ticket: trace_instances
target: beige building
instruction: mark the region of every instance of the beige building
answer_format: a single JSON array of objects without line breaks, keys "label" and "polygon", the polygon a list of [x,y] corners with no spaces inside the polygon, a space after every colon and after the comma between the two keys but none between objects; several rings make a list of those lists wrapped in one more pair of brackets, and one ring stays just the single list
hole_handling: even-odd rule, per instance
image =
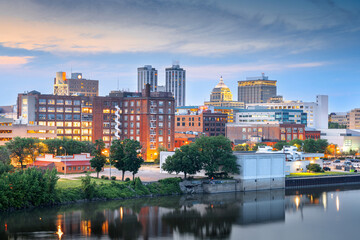
[{"label": "beige building", "polygon": [[339,125],[348,126],[348,118],[347,120],[348,116],[347,117],[348,113],[342,112],[336,112],[338,113],[333,113],[329,114],[329,122],[332,123],[338,123]]},{"label": "beige building", "polygon": [[0,124],[0,145],[5,145],[5,143],[11,140],[16,137],[29,138],[35,138],[43,140],[48,139],[52,139],[56,138],[57,134],[56,133],[56,127],[47,126],[27,125],[17,124],[7,123],[4,123]]},{"label": "beige building", "polygon": [[350,129],[360,129],[360,108],[354,108],[356,109],[352,109],[347,115],[347,128]]},{"label": "beige building", "polygon": [[71,74],[71,78],[67,78],[65,72],[57,72],[55,77],[54,80],[54,95],[71,95],[94,96],[98,96],[99,94],[99,81],[97,80],[91,80],[85,79],[82,77],[82,73],[73,73]]},{"label": "beige building", "polygon": [[245,106],[243,102],[233,101],[233,96],[230,90],[226,84],[225,86],[225,84],[222,77],[221,77],[219,82],[215,87],[213,90],[210,95],[210,101],[205,102],[204,104],[208,106],[225,107],[233,107],[244,108]]}]

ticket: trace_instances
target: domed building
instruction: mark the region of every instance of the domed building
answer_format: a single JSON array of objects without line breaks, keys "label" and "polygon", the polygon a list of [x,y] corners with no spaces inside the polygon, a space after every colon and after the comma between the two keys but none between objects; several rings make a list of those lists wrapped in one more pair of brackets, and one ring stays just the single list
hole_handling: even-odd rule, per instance
[{"label": "domed building", "polygon": [[244,103],[242,102],[233,101],[233,97],[231,91],[228,86],[224,83],[223,78],[221,77],[219,82],[215,87],[211,93],[210,96],[210,101],[204,103],[204,104],[209,106],[228,107],[233,107],[244,108]]}]

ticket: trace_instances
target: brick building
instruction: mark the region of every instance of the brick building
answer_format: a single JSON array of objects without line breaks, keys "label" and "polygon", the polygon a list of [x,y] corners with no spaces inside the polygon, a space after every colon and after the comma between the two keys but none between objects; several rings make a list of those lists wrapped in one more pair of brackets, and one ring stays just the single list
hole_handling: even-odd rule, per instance
[{"label": "brick building", "polygon": [[103,97],[97,96],[67,96],[43,94],[35,91],[18,95],[18,117],[29,123],[45,126],[57,126],[57,138],[67,138],[84,141],[94,141],[102,138],[108,148],[115,138],[116,128],[116,105],[121,109],[118,112],[120,117],[118,126],[119,130],[120,139],[134,139],[140,142],[143,147],[143,158],[148,161],[154,160],[157,147],[162,145],[171,150],[174,148],[174,114],[175,110],[174,99],[171,93],[163,92],[150,92],[149,86],[140,93],[128,92],[112,92],[107,96]]},{"label": "brick building", "polygon": [[305,129],[305,139],[312,139],[317,140],[321,138],[321,131],[320,131],[314,129],[310,129],[312,130]]},{"label": "brick building", "polygon": [[288,142],[295,139],[305,140],[305,124],[226,124],[226,136],[232,141],[237,144],[248,142],[255,138],[260,139],[261,142],[267,141],[269,142],[286,141]]},{"label": "brick building", "polygon": [[193,112],[189,114],[183,114],[180,112],[175,115],[175,132],[179,133],[194,132],[203,133],[204,135],[211,136],[225,135],[225,125],[227,122],[227,114],[221,113],[212,112],[208,110],[204,111]]}]

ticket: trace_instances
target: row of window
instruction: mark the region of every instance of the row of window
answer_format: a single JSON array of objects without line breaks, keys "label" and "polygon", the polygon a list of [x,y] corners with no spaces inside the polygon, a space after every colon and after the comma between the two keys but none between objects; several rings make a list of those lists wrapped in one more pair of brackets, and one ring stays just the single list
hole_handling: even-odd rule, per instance
[{"label": "row of window", "polygon": [[53,99],[39,99],[39,104],[46,104],[46,103],[50,105],[64,105],[62,104],[69,105],[80,105],[81,103],[81,101],[79,100],[72,100],[56,99],[57,100]]},{"label": "row of window", "polygon": [[80,114],[62,114],[39,114],[39,120],[69,120],[67,121],[76,120],[80,120],[81,118]]},{"label": "row of window", "polygon": [[55,112],[56,109],[56,112],[64,112],[64,108],[66,113],[80,113],[81,111],[80,107],[75,107],[73,108],[69,107],[63,108],[65,107],[50,107],[46,108],[45,106],[40,106],[39,108],[39,112]]},{"label": "row of window", "polygon": [[54,121],[47,122],[43,121],[40,121],[39,120],[38,125],[43,126],[49,126],[66,127],[92,127],[92,122],[52,122]]}]

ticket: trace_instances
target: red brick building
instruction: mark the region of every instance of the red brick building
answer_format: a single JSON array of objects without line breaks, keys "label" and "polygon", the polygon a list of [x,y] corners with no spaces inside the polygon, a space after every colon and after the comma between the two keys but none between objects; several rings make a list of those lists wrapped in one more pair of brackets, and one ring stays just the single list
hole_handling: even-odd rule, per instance
[{"label": "red brick building", "polygon": [[95,96],[64,96],[44,94],[34,91],[27,93],[18,95],[18,116],[30,124],[34,124],[46,126],[57,126],[57,138],[67,138],[84,141],[90,141],[94,142],[97,139],[102,139],[108,148],[115,138],[116,128],[116,105],[121,109],[118,112],[120,116],[119,125],[118,123],[120,139],[134,139],[140,142],[143,147],[143,158],[147,161],[153,160],[158,147],[162,145],[170,150],[174,149],[174,132],[175,121],[174,117],[175,109],[174,99],[171,93],[165,92],[150,92],[149,86],[141,93],[113,91],[107,96],[103,97]]},{"label": "red brick building", "polygon": [[178,113],[175,117],[175,132],[179,133],[194,132],[203,133],[204,135],[211,136],[225,135],[225,126],[227,122],[227,114],[221,113],[215,113],[208,110],[201,112],[201,111],[194,113],[188,114],[184,114]]},{"label": "red brick building", "polygon": [[316,140],[320,139],[321,133],[320,131],[314,130],[305,130],[305,139],[312,139]]},{"label": "red brick building", "polygon": [[93,157],[88,153],[83,153],[81,154],[75,154],[71,156],[55,156],[51,154],[45,154],[44,156],[40,156],[36,158],[36,160],[33,165],[34,166],[41,168],[56,168],[58,172],[63,173],[81,173],[85,172],[94,171],[94,170],[95,169],[91,168],[90,161]]}]

